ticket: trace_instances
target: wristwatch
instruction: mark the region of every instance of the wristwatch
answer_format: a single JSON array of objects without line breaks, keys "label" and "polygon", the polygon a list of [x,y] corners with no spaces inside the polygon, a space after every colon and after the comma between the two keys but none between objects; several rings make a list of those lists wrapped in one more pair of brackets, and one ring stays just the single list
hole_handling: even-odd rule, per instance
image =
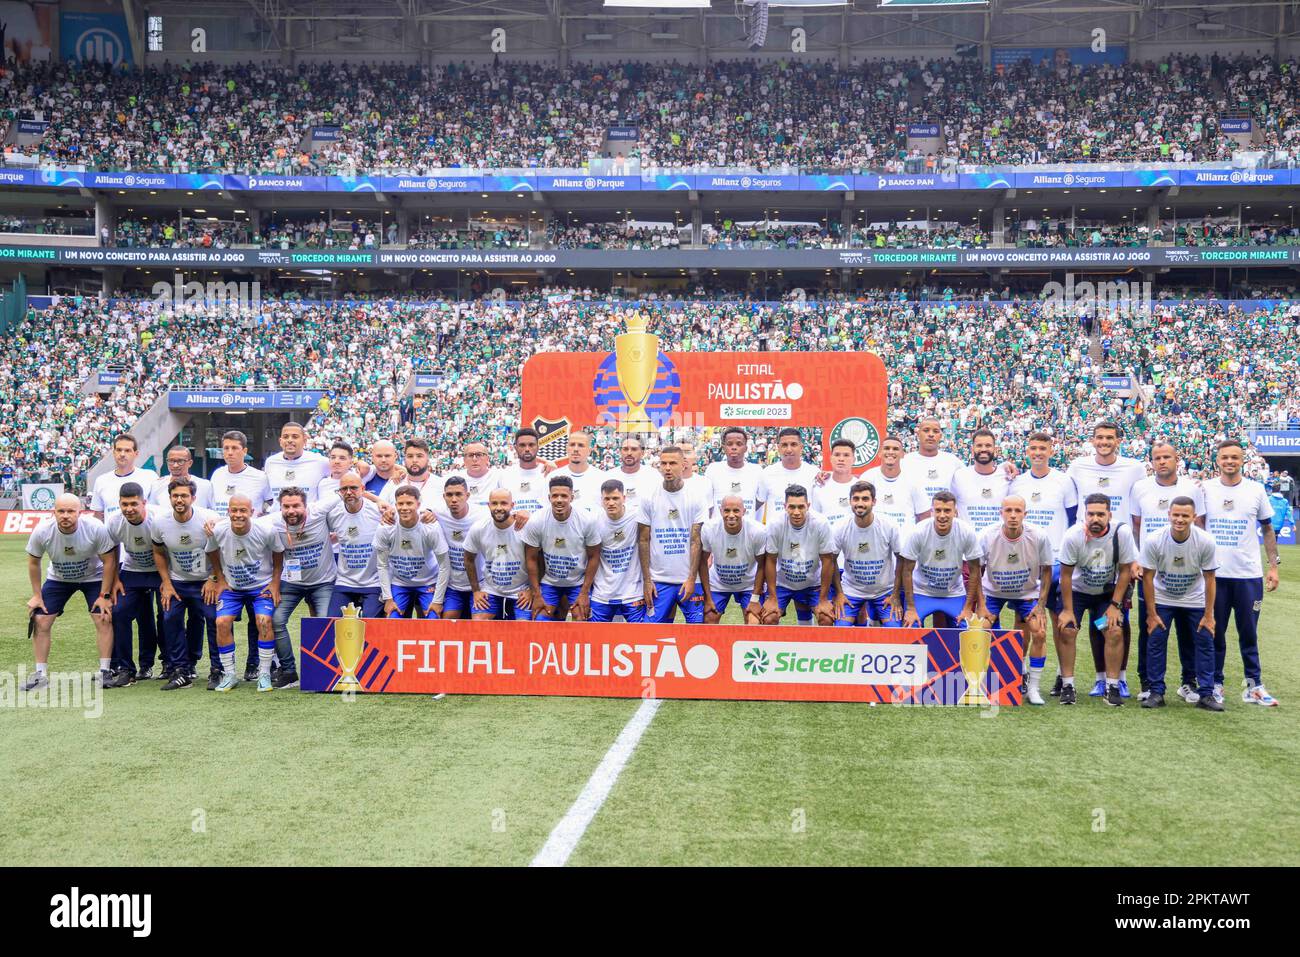
[{"label": "wristwatch", "polygon": [[1117,602],[1118,601],[1111,600],[1109,604],[1113,607],[1119,610],[1123,610],[1121,603]]}]

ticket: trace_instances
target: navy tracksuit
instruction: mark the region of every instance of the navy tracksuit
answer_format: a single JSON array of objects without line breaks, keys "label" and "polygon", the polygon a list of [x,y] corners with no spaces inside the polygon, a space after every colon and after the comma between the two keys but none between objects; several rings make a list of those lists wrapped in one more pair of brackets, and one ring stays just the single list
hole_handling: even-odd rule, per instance
[{"label": "navy tracksuit", "polygon": [[1235,618],[1245,677],[1253,683],[1261,683],[1261,667],[1258,646],[1257,624],[1264,593],[1263,578],[1240,579],[1216,578],[1214,654],[1214,683],[1224,684],[1224,670],[1226,655],[1226,636],[1230,617]]}]

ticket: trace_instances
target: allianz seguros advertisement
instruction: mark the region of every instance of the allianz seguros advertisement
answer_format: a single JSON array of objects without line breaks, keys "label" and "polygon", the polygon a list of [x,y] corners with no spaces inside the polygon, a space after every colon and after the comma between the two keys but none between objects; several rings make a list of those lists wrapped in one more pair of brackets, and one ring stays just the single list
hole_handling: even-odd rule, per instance
[{"label": "allianz seguros advertisement", "polygon": [[610,427],[624,433],[642,433],[668,426],[696,428],[736,425],[743,427],[820,427],[823,435],[822,462],[829,463],[830,442],[846,437],[855,445],[855,468],[862,470],[876,459],[886,423],[886,372],[882,361],[872,353],[760,352],[662,352],[658,337],[647,330],[644,317],[633,314],[611,353],[540,353],[529,358],[523,368],[522,423],[539,431],[544,455],[561,457],[571,429]]}]

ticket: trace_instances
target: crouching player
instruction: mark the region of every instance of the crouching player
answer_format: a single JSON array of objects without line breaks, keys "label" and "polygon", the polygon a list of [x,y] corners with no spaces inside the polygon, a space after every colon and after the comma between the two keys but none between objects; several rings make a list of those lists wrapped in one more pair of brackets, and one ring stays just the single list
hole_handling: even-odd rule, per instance
[{"label": "crouching player", "polygon": [[525,546],[515,526],[513,494],[509,489],[497,488],[489,492],[487,498],[487,514],[472,528],[464,547],[464,567],[473,593],[472,620],[517,620],[528,621],[532,619],[531,595],[525,563]]},{"label": "crouching player", "polygon": [[746,515],[744,501],[740,496],[732,494],[723,497],[719,503],[720,515],[704,525],[701,532],[702,555],[705,563],[712,559],[707,571],[700,576],[704,594],[703,619],[706,624],[718,624],[732,599],[743,612],[745,624],[762,624],[762,592],[774,589],[774,582],[767,581],[768,536],[764,527]]},{"label": "crouching player", "polygon": [[417,610],[421,618],[440,618],[450,572],[448,548],[444,534],[438,524],[421,521],[421,491],[410,485],[403,485],[393,494],[398,519],[391,525],[382,525],[376,534],[374,548],[385,614],[390,618],[410,618]]},{"label": "crouching player", "polygon": [[903,617],[900,580],[896,573],[896,556],[901,547],[899,528],[888,518],[874,513],[875,487],[868,481],[857,481],[850,488],[850,519],[841,522],[836,530],[836,546],[841,557],[842,568],[837,571],[836,596],[833,603],[836,610],[835,626],[847,627],[870,624],[874,621],[885,627],[901,627]]},{"label": "crouching player", "polygon": [[280,536],[270,524],[253,522],[251,498],[238,492],[228,500],[228,518],[216,523],[212,533],[215,549],[209,555],[219,594],[216,624],[218,650],[223,674],[214,691],[230,692],[240,683],[235,668],[235,646],[233,626],[237,616],[246,611],[254,616],[258,632],[258,691],[267,692],[273,690],[270,672],[275,648],[273,615],[280,598],[280,583],[283,571],[283,544]]},{"label": "crouching player", "polygon": [[1052,585],[1053,548],[1046,533],[1025,523],[1026,502],[1017,494],[1003,499],[1001,510],[1001,525],[987,527],[981,534],[983,576],[981,581],[984,603],[994,625],[998,624],[1003,608],[1010,604],[1015,614],[1015,624],[1028,638],[1029,677],[1026,692],[1029,704],[1042,706],[1045,702],[1040,689],[1041,676],[1045,662],[1048,596]]},{"label": "crouching player", "polygon": [[592,514],[598,541],[598,560],[589,561],[586,572],[586,585],[591,595],[590,620],[594,622],[612,622],[617,615],[630,624],[645,622],[645,591],[639,556],[639,507],[627,507],[623,483],[617,479],[607,479],[600,487],[602,514]]},{"label": "crouching player", "polygon": [[767,558],[767,580],[776,584],[768,593],[763,608],[765,623],[777,624],[790,602],[794,602],[799,625],[811,625],[814,610],[821,625],[834,625],[835,616],[830,594],[834,585],[836,548],[833,534],[826,519],[810,510],[807,490],[802,485],[789,485],[785,491],[784,510],[769,527],[769,552]]}]

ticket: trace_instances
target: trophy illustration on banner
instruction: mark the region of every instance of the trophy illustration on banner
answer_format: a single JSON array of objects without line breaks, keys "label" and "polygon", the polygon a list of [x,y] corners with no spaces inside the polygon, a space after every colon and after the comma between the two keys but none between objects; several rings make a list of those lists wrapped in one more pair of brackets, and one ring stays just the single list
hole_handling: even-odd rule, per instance
[{"label": "trophy illustration on banner", "polygon": [[359,616],[360,609],[354,604],[348,604],[342,610],[343,617],[335,621],[335,654],[342,673],[334,691],[361,691],[361,685],[356,676],[356,670],[361,661],[365,642],[365,622]]},{"label": "trophy illustration on banner", "polygon": [[969,622],[969,627],[961,632],[959,657],[961,669],[967,680],[967,690],[958,703],[962,705],[984,705],[990,703],[984,688],[987,671],[990,663],[992,634],[989,630],[989,622],[982,618],[976,617]]},{"label": "trophy illustration on banner", "polygon": [[615,337],[616,374],[620,388],[627,402],[626,411],[619,422],[617,431],[621,433],[641,433],[654,430],[654,426],[647,414],[646,405],[656,381],[658,369],[659,341],[657,336],[646,332],[646,317],[640,313],[635,313],[626,320],[627,332]]}]

